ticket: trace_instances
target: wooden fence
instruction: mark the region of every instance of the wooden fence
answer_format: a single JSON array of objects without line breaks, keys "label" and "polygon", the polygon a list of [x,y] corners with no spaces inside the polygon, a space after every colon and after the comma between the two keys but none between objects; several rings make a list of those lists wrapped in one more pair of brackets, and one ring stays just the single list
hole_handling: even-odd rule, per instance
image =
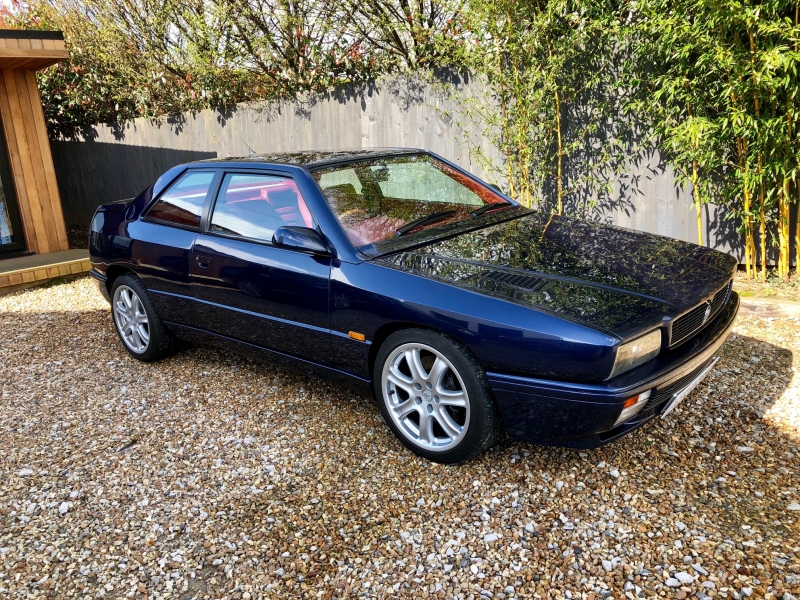
[{"label": "wooden fence", "polygon": [[[414,78],[393,77],[366,85],[343,87],[334,92],[292,101],[244,104],[225,110],[208,110],[160,119],[138,119],[113,126],[95,126],[72,140],[53,140],[51,145],[67,226],[86,226],[98,204],[136,195],[170,166],[204,158],[248,155],[248,145],[257,152],[397,146],[426,148],[491,181],[495,176],[485,173],[469,148],[480,145],[485,154],[499,161],[499,155],[482,134],[483,126],[466,117],[453,97],[475,95],[477,84],[461,81],[433,85]],[[595,207],[588,217],[697,243],[696,215],[688,190],[676,184],[675,176],[658,151],[653,149],[632,157],[625,174],[613,176],[613,192]],[[732,220],[728,220],[712,205],[702,209],[706,243],[741,257],[741,243]]]}]

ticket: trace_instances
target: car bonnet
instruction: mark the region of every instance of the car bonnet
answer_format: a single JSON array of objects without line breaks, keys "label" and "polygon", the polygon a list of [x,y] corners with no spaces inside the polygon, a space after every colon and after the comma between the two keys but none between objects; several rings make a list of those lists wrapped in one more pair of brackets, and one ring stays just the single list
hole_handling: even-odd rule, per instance
[{"label": "car bonnet", "polygon": [[733,257],[710,249],[677,240],[598,223],[553,215],[530,213],[525,217],[488,226],[417,248],[376,259],[381,264],[565,317],[625,337],[693,307],[727,284],[731,279],[737,263]]}]

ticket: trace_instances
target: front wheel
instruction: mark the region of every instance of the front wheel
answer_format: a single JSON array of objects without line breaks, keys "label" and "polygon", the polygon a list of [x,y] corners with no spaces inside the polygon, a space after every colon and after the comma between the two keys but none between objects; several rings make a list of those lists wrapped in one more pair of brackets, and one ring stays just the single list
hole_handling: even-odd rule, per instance
[{"label": "front wheel", "polygon": [[483,370],[469,350],[457,342],[442,334],[426,330],[410,329],[392,334],[381,347],[376,360],[374,376],[375,391],[384,419],[403,444],[417,454],[431,461],[447,464],[456,464],[473,458],[491,446],[497,439],[499,422]]}]

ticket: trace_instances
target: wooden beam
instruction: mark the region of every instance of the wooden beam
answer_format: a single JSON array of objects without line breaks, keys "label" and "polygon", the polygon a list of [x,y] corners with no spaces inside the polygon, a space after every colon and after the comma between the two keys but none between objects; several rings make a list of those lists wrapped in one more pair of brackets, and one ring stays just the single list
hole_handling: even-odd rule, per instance
[{"label": "wooden beam", "polygon": [[[56,202],[53,202],[53,192],[50,188],[48,179],[45,174],[45,169],[43,159],[44,150],[41,146],[37,124],[34,115],[33,105],[39,103],[38,89],[35,82],[35,73],[27,71],[14,71],[21,113],[26,134],[25,138],[30,159],[31,172],[34,179],[42,212],[42,220],[49,252],[66,249],[61,247],[55,214],[61,212],[57,189],[55,191]],[[28,75],[33,79],[33,90],[30,89]],[[64,230],[64,240],[66,243],[66,234]],[[49,154],[48,158],[52,160]]]},{"label": "wooden beam", "polygon": [[15,119],[15,113],[19,114],[19,110],[12,110],[12,103],[6,83],[6,76],[14,72],[0,72],[0,117],[2,121],[13,181],[28,249],[37,254],[42,252],[38,242],[34,212],[28,198],[29,192],[25,184],[26,179],[19,150],[17,128],[22,124]]},{"label": "wooden beam", "polygon": [[[17,165],[18,171],[22,176],[22,182],[16,187],[20,204],[27,202],[30,209],[31,220],[25,228],[26,240],[36,239],[37,253],[45,253],[53,251],[50,246],[45,226],[40,192],[37,186],[32,164],[29,138],[30,132],[24,121],[15,71],[3,71],[7,97],[14,126],[15,137],[8,145],[9,153],[17,158],[12,160],[12,165]],[[9,119],[3,118],[3,124],[8,127]],[[24,194],[20,193],[24,188]]]},{"label": "wooden beam", "polygon": [[[27,46],[43,44],[43,40],[16,40],[4,39],[5,47],[0,46],[0,70],[23,68],[33,70],[39,70],[56,63],[69,58],[69,52],[64,48],[60,49],[56,48],[47,49],[41,48],[31,48],[9,47],[9,42],[20,44],[26,43]],[[44,40],[55,44],[58,40]]]},{"label": "wooden beam", "polygon": [[54,225],[56,245],[59,250],[65,250],[69,247],[61,201],[45,120],[35,73],[31,71],[26,71],[25,76],[27,83],[28,93],[33,120],[33,125],[37,138],[39,150],[39,158],[42,168],[42,176],[47,185],[50,202],[50,211]]},{"label": "wooden beam", "polygon": [[[40,48],[36,49],[26,48],[28,49],[7,47],[5,48],[0,48],[0,58],[51,58],[61,60],[69,58],[68,50],[64,49],[46,49]],[[29,47],[31,40],[18,40],[18,42],[26,42]],[[7,44],[13,40],[5,40]]]}]

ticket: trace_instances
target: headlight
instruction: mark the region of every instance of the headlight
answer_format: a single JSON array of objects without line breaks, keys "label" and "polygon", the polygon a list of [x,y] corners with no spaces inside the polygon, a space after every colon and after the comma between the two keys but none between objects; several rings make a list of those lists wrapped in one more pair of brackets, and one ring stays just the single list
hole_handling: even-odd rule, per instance
[{"label": "headlight", "polygon": [[620,345],[617,351],[615,362],[611,373],[609,379],[634,368],[650,360],[659,354],[661,347],[661,331],[658,329],[624,344]]}]

